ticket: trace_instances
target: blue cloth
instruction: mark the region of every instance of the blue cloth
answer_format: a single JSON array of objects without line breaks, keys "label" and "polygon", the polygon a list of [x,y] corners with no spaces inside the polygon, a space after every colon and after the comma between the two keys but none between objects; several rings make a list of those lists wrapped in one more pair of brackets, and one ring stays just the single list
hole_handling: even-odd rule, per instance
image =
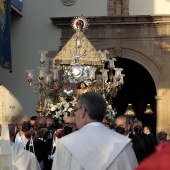
[{"label": "blue cloth", "polygon": [[21,13],[22,11],[22,1],[20,0],[11,0],[11,4],[13,4]]},{"label": "blue cloth", "polygon": [[0,65],[2,68],[9,69],[11,73],[12,72],[11,55],[11,49],[10,32],[10,17],[11,1],[9,0],[4,0],[4,5],[3,3],[0,7]]}]

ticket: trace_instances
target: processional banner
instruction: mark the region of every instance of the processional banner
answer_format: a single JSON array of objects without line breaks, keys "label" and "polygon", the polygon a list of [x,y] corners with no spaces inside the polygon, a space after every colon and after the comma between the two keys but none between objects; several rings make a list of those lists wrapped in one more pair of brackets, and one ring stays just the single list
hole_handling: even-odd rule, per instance
[{"label": "processional banner", "polygon": [[12,72],[11,57],[11,49],[10,32],[10,17],[11,11],[11,1],[9,0],[0,0],[0,65],[2,68],[9,69],[11,73]]}]

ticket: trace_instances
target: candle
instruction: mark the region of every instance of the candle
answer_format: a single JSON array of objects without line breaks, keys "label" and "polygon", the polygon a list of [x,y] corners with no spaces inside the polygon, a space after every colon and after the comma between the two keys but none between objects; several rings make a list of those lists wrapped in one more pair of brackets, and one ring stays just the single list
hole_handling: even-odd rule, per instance
[{"label": "candle", "polygon": [[113,59],[108,59],[109,63],[108,68],[112,69],[115,68],[114,61],[116,61],[116,58],[111,58]]},{"label": "candle", "polygon": [[108,69],[105,69],[102,71],[103,79],[106,80],[108,79]]},{"label": "candle", "polygon": [[51,69],[53,75],[53,79],[55,82],[58,78],[58,71],[60,70],[56,69]]},{"label": "candle", "polygon": [[103,53],[100,49],[98,52],[100,55],[100,60],[103,61],[107,61],[106,53],[107,54],[108,54],[110,53],[106,50],[103,51]]},{"label": "candle", "polygon": [[46,67],[37,67],[39,70],[39,78],[41,78],[45,77],[46,74],[45,73]]},{"label": "candle", "polygon": [[124,84],[124,79],[122,78],[126,75],[122,74],[121,75],[121,80],[120,78],[119,84],[123,84],[122,85]]},{"label": "candle", "polygon": [[118,82],[121,78],[121,71],[124,69],[120,68],[114,68],[115,72],[115,78]]},{"label": "candle", "polygon": [[52,74],[47,74],[46,76],[45,83],[46,85],[50,85],[51,81]]},{"label": "candle", "polygon": [[40,63],[44,63],[46,59],[46,53],[42,52],[40,56]]},{"label": "candle", "polygon": [[33,71],[35,70],[32,69],[30,70],[26,70],[24,71],[28,72],[27,80],[30,82],[34,81],[33,80]]},{"label": "candle", "polygon": [[46,56],[48,53],[48,51],[43,51],[39,50],[38,53],[40,53],[40,63],[43,64],[44,64],[44,63],[46,60]]}]

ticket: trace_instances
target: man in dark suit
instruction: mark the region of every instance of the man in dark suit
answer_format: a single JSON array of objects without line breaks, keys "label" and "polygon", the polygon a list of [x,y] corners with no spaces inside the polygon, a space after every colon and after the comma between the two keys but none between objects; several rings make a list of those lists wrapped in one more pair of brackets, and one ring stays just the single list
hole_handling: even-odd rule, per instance
[{"label": "man in dark suit", "polygon": [[[42,170],[44,166],[44,160],[48,157],[47,154],[47,146],[46,141],[44,138],[44,137],[48,131],[48,130],[46,127],[46,119],[43,117],[38,117],[36,120],[35,124],[35,128],[33,131],[32,129],[30,130],[31,125],[29,123],[29,118],[25,115],[23,115],[18,117],[17,125],[16,126],[18,129],[14,138],[14,140],[15,144],[22,148],[23,148],[35,154]],[[32,140],[31,138],[32,136]]]},{"label": "man in dark suit", "polygon": [[133,129],[133,133],[138,136],[142,138],[144,143],[145,149],[146,147],[146,153],[148,157],[153,151],[153,147],[151,145],[149,137],[145,134],[143,132],[143,126],[141,121],[136,118],[134,120]]},{"label": "man in dark suit", "polygon": [[[34,131],[33,140],[31,144],[31,140],[29,140],[29,141],[26,146],[26,149],[34,153],[35,153],[36,157],[37,157],[38,161],[40,164],[41,169],[43,169],[44,170],[45,164],[44,164],[48,158],[48,152],[49,154],[48,148],[49,150],[50,146],[48,146],[47,138],[49,137],[47,135],[49,131],[46,126],[47,124],[46,119],[44,117],[40,116],[36,118]],[[29,131],[27,132],[26,133],[26,137],[30,139],[30,135],[29,134],[30,131]]]},{"label": "man in dark suit", "polygon": [[[125,115],[121,115],[117,117],[115,121],[115,131],[117,131],[119,133],[123,134],[125,136],[130,137],[128,138],[132,139],[132,146],[135,153],[136,157],[138,161],[138,163],[143,160],[146,156],[146,149],[144,145],[143,140],[138,136],[132,133],[131,128],[132,123],[130,122],[132,122],[131,117]],[[121,132],[120,130],[121,128]]]},{"label": "man in dark suit", "polygon": [[156,138],[152,132],[152,128],[151,127],[147,125],[147,126],[144,127],[143,132],[148,139],[149,140],[150,150],[151,151],[150,154],[154,152],[155,150],[155,148],[158,143]]}]

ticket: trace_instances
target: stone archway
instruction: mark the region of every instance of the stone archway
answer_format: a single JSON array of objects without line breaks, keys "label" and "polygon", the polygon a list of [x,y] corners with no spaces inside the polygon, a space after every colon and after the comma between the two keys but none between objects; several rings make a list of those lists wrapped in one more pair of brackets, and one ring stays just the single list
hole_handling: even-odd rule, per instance
[{"label": "stone archway", "polygon": [[133,49],[125,48],[127,47],[115,46],[117,47],[107,48],[106,48],[110,53],[109,57],[120,57],[129,59],[135,61],[141,65],[149,72],[153,79],[157,90],[157,93],[160,87],[161,87],[160,83],[161,77],[161,67],[156,63],[149,57],[142,53]]},{"label": "stone archway", "polygon": [[[108,48],[106,49],[110,52],[109,57],[116,57],[118,61],[119,60],[126,62],[128,61],[129,65],[129,67],[135,66],[135,68],[130,69],[134,70],[134,74],[137,74],[138,73],[140,78],[140,73],[145,75],[144,79],[140,83],[144,86],[146,86],[146,91],[141,89],[139,90],[145,93],[151,93],[149,94],[144,94],[140,96],[138,96],[142,98],[143,99],[139,100],[137,98],[133,100],[129,99],[130,102],[134,102],[136,108],[134,109],[136,110],[138,115],[137,116],[138,119],[141,119],[145,125],[147,124],[153,126],[154,131],[156,134],[156,125],[159,121],[156,120],[157,116],[159,119],[159,114],[161,114],[160,110],[161,109],[157,107],[157,100],[155,97],[157,94],[158,89],[160,88],[160,84],[161,74],[160,67],[155,63],[147,56],[140,52],[133,49],[131,49],[119,46],[115,46],[117,47]],[[121,107],[124,107],[124,108],[119,109],[119,113],[122,114],[124,113],[122,112],[125,108],[125,101],[127,99],[120,99],[124,97],[131,98],[132,95],[134,99],[136,95],[132,94],[133,93],[139,93],[140,94],[137,89],[142,87],[137,83],[136,84],[137,88],[135,87],[132,91],[131,87],[129,88],[129,82],[126,82],[131,80],[127,79],[125,81],[125,86],[130,90],[126,90],[122,89],[124,90],[119,94],[118,99],[114,100],[117,102],[116,106],[120,102],[122,102]],[[145,115],[144,112],[146,105],[147,102],[151,102],[152,108],[153,110],[154,108],[154,115]],[[147,99],[148,95],[152,95],[152,101]],[[138,83],[139,80],[140,82],[140,79],[136,79],[136,75],[134,77]],[[150,78],[145,79],[145,77],[148,77],[147,74],[151,75],[149,76]],[[129,91],[130,91],[131,95],[129,97]],[[131,72],[127,74],[133,74],[132,72]],[[128,93],[125,95],[121,93],[123,93]],[[137,64],[133,64],[131,65],[132,62]],[[138,67],[142,67],[139,69],[138,71]],[[141,71],[143,67],[143,73]],[[128,76],[129,78],[129,75],[127,75],[124,77]],[[115,65],[117,66],[116,63],[115,61]],[[151,90],[147,90],[149,88]],[[155,93],[154,90],[151,89],[155,89]],[[124,74],[126,74],[125,71]],[[151,79],[153,80],[148,80]]]},{"label": "stone archway", "polygon": [[[155,98],[156,92],[156,88],[153,79],[148,71],[140,64],[133,60],[121,57],[117,57],[117,61],[115,62],[115,66],[118,67],[125,69],[121,73],[125,74],[124,79],[124,84],[121,89],[117,95],[113,100],[113,108],[116,108],[117,112],[117,116],[118,115],[124,114],[126,110],[129,103],[131,103],[134,110],[136,114],[133,118],[138,118],[143,124],[144,125],[150,125],[152,128],[155,135],[156,131],[156,116],[157,118],[156,102]],[[150,104],[152,109],[154,113],[150,115],[144,114],[144,112],[148,103]]]},{"label": "stone archway", "polygon": [[145,55],[144,54],[134,50],[124,48],[123,50],[122,48],[122,56],[125,58],[127,58],[135,61],[140,64],[149,72],[153,79],[156,87],[156,93],[157,95],[155,96],[157,112],[156,113],[156,130],[157,132],[161,131],[163,124],[163,122],[162,117],[163,119],[162,112],[162,106],[163,108],[162,101],[162,94],[163,92],[161,84],[161,66],[160,66],[154,62],[151,58]]}]

